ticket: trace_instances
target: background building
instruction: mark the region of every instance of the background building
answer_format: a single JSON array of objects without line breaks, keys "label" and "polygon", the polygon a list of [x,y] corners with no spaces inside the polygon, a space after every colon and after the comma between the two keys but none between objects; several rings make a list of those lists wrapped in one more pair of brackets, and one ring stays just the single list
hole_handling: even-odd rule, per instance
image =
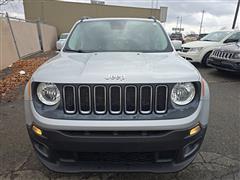
[{"label": "background building", "polygon": [[84,16],[95,17],[99,18],[102,17],[147,17],[154,16],[162,22],[166,22],[167,12],[167,7],[161,7],[160,9],[142,8],[128,7],[99,4],[93,3],[95,4],[80,3],[72,2],[68,2],[53,0],[46,0],[42,1],[34,0],[24,0],[23,3],[24,3],[25,19],[33,21],[38,21],[55,26],[57,28],[58,34],[65,32],[68,32],[75,22]]}]

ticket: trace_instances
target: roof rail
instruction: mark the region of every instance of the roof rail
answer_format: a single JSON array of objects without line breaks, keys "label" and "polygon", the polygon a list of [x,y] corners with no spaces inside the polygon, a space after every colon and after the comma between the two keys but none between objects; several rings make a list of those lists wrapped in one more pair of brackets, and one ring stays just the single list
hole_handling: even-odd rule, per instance
[{"label": "roof rail", "polygon": [[147,18],[149,19],[153,19],[155,23],[157,20],[158,19],[154,16],[150,16],[150,17]]},{"label": "roof rail", "polygon": [[81,22],[86,19],[90,19],[92,17],[86,16],[84,16],[80,18],[80,22]]}]

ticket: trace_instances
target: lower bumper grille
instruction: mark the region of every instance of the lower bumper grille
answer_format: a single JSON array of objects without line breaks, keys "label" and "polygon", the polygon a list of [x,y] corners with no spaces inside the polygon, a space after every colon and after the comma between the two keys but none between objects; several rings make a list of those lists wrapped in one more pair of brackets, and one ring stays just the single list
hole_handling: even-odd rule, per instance
[{"label": "lower bumper grille", "polygon": [[60,132],[65,135],[67,136],[76,137],[143,137],[158,136],[162,136],[166,135],[172,131],[170,130],[152,131],[71,131],[61,130]]},{"label": "lower bumper grille", "polygon": [[150,162],[154,163],[155,162],[159,163],[166,162],[171,162],[175,160],[176,158],[176,151],[172,151],[152,152],[117,152],[119,153],[108,152],[104,153],[104,152],[99,153],[99,152],[94,153],[80,152],[79,152],[58,151],[57,153],[61,162],[99,162],[104,162],[125,163],[143,162],[146,163],[146,162]]},{"label": "lower bumper grille", "polygon": [[64,112],[68,114],[76,114],[74,113],[89,114],[94,113],[99,115],[108,113],[113,114],[119,114],[123,113],[128,114],[133,114],[138,113],[145,114],[156,113],[158,114],[165,113],[167,110],[168,87],[164,85],[78,85],[65,85],[63,88]]}]

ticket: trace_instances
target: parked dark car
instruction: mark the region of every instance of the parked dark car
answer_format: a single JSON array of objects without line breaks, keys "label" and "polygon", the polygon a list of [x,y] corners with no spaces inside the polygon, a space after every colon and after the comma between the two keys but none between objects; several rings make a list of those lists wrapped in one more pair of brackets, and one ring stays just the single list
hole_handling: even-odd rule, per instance
[{"label": "parked dark car", "polygon": [[213,51],[208,60],[208,62],[209,66],[213,67],[219,70],[226,71],[236,72],[240,73],[240,42],[236,43],[232,43],[221,47]]},{"label": "parked dark car", "polygon": [[173,40],[179,40],[183,42],[181,43],[184,43],[184,39],[182,33],[173,33],[170,35],[170,39]]}]

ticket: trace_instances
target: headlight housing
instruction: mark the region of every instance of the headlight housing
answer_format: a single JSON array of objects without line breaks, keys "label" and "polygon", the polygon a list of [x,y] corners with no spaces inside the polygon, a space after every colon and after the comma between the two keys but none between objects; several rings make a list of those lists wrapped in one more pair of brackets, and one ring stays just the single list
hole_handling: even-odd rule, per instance
[{"label": "headlight housing", "polygon": [[37,88],[37,94],[38,98],[43,104],[51,106],[55,105],[60,101],[61,95],[60,97],[60,92],[56,85],[52,83],[40,83]]},{"label": "headlight housing", "polygon": [[240,61],[240,53],[235,53],[233,57],[235,59]]},{"label": "headlight housing", "polygon": [[193,52],[196,53],[201,51],[202,49],[202,47],[197,47],[199,48],[191,48],[190,47],[189,52]]},{"label": "headlight housing", "polygon": [[193,83],[177,83],[173,88],[171,92],[171,99],[174,104],[181,106],[189,104],[194,99],[196,92],[195,87]]}]

